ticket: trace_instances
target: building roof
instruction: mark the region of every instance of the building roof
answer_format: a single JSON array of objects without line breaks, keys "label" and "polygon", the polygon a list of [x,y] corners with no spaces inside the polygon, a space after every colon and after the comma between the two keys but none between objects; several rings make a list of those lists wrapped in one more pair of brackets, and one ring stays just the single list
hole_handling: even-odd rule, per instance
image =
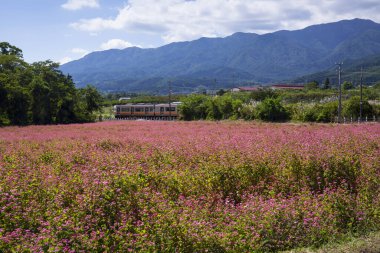
[{"label": "building roof", "polygon": [[272,88],[285,89],[303,89],[304,87],[304,85],[288,84],[275,84],[271,85]]},{"label": "building roof", "polygon": [[237,89],[239,89],[241,91],[257,91],[258,89],[258,87],[237,87]]}]

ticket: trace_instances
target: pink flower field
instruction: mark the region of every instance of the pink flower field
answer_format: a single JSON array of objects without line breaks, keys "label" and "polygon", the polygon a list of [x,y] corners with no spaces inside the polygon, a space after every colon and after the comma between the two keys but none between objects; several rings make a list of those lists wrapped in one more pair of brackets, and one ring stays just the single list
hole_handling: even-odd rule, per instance
[{"label": "pink flower field", "polygon": [[0,252],[271,252],[307,246],[317,246],[342,239],[349,235],[360,235],[380,229],[380,124],[344,125],[313,125],[267,124],[236,122],[171,122],[127,121],[76,125],[37,126],[0,128]]}]

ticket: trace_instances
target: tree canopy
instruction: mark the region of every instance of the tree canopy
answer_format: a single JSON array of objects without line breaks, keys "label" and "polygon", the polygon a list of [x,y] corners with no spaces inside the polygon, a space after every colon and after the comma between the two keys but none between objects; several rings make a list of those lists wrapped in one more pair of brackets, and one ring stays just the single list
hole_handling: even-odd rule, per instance
[{"label": "tree canopy", "polygon": [[75,85],[71,77],[63,74],[59,69],[59,64],[49,60],[28,64],[23,59],[22,50],[6,42],[0,42],[0,125],[54,124],[59,123],[63,123],[86,122],[94,120],[93,112],[100,109],[101,96],[95,88],[91,86],[81,89],[76,89]]}]

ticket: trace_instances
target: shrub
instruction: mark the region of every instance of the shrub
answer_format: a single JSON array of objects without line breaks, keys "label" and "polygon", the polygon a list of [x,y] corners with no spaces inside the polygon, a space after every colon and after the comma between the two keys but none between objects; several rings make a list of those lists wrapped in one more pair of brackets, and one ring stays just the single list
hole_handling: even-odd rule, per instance
[{"label": "shrub", "polygon": [[242,104],[239,110],[239,118],[241,118],[245,120],[251,120],[255,119],[255,105],[251,103],[244,103],[246,104]]},{"label": "shrub", "polygon": [[289,119],[289,114],[282,105],[279,100],[270,98],[268,98],[264,100],[257,106],[256,110],[256,115],[258,119],[265,121],[270,121],[274,122],[285,121]]},{"label": "shrub", "polygon": [[278,98],[278,93],[271,89],[259,89],[259,90],[251,92],[250,95],[250,99],[257,101],[261,101],[268,98]]},{"label": "shrub", "polygon": [[194,120],[205,119],[207,115],[206,108],[207,110],[207,102],[208,102],[210,98],[204,95],[200,95],[196,94],[198,95],[191,95],[182,99],[182,103],[180,107],[179,108],[181,116],[184,120]]},{"label": "shrub", "polygon": [[[355,118],[359,118],[360,114],[360,97],[356,96],[354,96],[349,99],[349,100],[344,102],[343,104],[343,108],[342,115],[349,118],[351,117]],[[373,116],[374,112],[373,108],[372,107],[368,102],[369,101],[364,100],[362,104],[362,117],[369,117]]]},{"label": "shrub", "polygon": [[335,117],[337,116],[338,107],[338,103],[336,100],[335,102],[331,102],[323,104],[318,108],[316,120],[318,122],[326,122],[324,123],[330,122],[334,122]]}]

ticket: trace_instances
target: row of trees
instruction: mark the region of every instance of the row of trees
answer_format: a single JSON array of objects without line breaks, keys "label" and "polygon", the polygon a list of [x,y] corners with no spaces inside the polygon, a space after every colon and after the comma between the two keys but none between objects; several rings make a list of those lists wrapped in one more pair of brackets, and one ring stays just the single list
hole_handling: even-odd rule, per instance
[{"label": "row of trees", "polygon": [[[327,77],[321,86],[318,81],[314,81],[310,82],[305,85],[305,88],[310,90],[313,89],[330,89],[332,88],[329,77],[328,79]],[[342,89],[345,90],[349,90],[354,88],[354,86],[352,82],[344,81],[342,84]]]},{"label": "row of trees", "polygon": [[29,64],[24,61],[22,51],[18,48],[6,42],[0,42],[0,125],[52,124],[61,123],[90,122],[94,120],[94,112],[100,109],[101,105],[102,97],[94,87],[90,86],[80,89],[76,88],[71,77],[63,74],[59,69],[59,64],[51,61],[46,61]]},{"label": "row of trees", "polygon": [[[235,119],[240,119],[251,120],[256,119],[266,121],[278,122],[292,120],[306,122],[333,122],[337,116],[338,108],[338,101],[331,92],[299,91],[301,92],[292,91],[291,93],[279,91],[279,92],[264,89],[247,94],[235,94],[227,93],[221,96],[191,95],[183,99],[180,109],[183,120],[192,120],[207,119],[212,120]],[[342,116],[348,119],[352,118],[357,119],[360,114],[360,98],[354,94],[348,94],[343,104]],[[362,117],[372,118],[374,116],[378,118],[380,113],[380,107],[375,105],[370,105],[366,99],[362,104]],[[373,93],[369,90],[368,95]],[[292,98],[295,94],[297,99]]]}]

